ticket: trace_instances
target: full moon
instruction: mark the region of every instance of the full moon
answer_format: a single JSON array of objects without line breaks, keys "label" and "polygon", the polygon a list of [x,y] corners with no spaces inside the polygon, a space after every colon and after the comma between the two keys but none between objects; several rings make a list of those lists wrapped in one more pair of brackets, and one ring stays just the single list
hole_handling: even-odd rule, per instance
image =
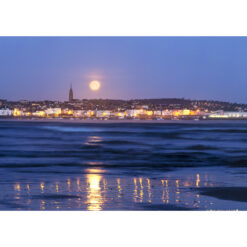
[{"label": "full moon", "polygon": [[91,90],[95,91],[99,90],[100,86],[100,82],[96,80],[92,81],[89,83],[89,86]]}]

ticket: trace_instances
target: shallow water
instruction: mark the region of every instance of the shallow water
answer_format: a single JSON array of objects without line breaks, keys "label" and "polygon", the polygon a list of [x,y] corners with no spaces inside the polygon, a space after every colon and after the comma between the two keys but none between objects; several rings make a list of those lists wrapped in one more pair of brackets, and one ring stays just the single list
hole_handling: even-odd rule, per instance
[{"label": "shallow water", "polygon": [[200,189],[205,188],[246,186],[247,178],[247,122],[243,121],[214,121],[191,122],[187,121],[144,123],[119,123],[80,123],[1,121],[0,126],[0,210],[181,210],[207,210],[216,209],[247,210],[247,203],[243,201],[229,200],[224,200],[211,196],[202,195]]}]

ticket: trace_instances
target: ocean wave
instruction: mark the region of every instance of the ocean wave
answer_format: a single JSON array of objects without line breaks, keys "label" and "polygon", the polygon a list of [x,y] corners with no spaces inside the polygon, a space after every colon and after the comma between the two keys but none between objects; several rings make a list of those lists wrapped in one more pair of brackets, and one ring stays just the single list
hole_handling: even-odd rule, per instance
[{"label": "ocean wave", "polygon": [[199,145],[194,145],[186,147],[185,149],[190,150],[218,150],[218,148],[213,146],[209,146],[203,145],[197,144]]},{"label": "ocean wave", "polygon": [[190,133],[194,132],[213,133],[247,133],[247,129],[245,128],[205,128],[207,129],[201,128],[195,128],[197,129],[189,130],[185,130],[185,132],[189,132]]},{"label": "ocean wave", "polygon": [[42,126],[38,128],[40,129],[52,131],[63,132],[93,132],[91,131],[95,132],[99,132],[103,130],[98,128],[81,127],[71,127],[55,126]]},{"label": "ocean wave", "polygon": [[246,156],[242,157],[240,156],[238,157],[232,158],[232,157],[227,160],[226,163],[228,165],[232,167],[247,167],[247,158]]},{"label": "ocean wave", "polygon": [[106,141],[102,141],[99,143],[103,144],[108,145],[132,145],[145,146],[149,146],[150,144],[142,142],[129,141],[125,140],[110,140]]},{"label": "ocean wave", "polygon": [[[116,167],[147,167],[153,167],[162,168],[166,167],[207,166],[223,165],[228,166],[246,166],[245,157],[243,157],[245,148],[244,143],[246,130],[243,125],[239,126],[219,125],[210,127],[210,125],[201,125],[157,124],[89,124],[85,125],[79,124],[31,124],[22,125],[22,130],[18,129],[16,122],[16,126],[11,127],[5,132],[0,133],[3,137],[0,146],[0,167],[9,166],[13,165],[17,167],[59,166],[76,167],[85,167],[89,164],[93,165],[102,162],[99,166]],[[241,133],[240,138],[232,133]],[[242,154],[235,152],[242,149]],[[228,150],[236,150],[233,152],[228,152]],[[240,158],[234,158],[234,154]]]}]

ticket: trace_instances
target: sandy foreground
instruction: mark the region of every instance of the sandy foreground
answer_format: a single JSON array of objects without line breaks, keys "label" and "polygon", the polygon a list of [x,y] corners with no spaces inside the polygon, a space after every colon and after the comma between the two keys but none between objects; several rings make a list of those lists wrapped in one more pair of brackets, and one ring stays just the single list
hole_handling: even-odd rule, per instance
[{"label": "sandy foreground", "polygon": [[206,188],[197,189],[200,193],[202,195],[213,197],[224,200],[236,201],[243,202],[247,202],[247,187],[236,187],[232,186],[234,187],[222,187]]}]

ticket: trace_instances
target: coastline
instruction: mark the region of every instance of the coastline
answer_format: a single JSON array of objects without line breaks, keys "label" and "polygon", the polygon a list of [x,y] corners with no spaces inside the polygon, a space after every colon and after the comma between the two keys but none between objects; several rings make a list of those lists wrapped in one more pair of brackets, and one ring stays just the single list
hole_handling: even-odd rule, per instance
[{"label": "coastline", "polygon": [[97,120],[43,119],[12,119],[9,123],[7,118],[0,122],[1,147],[1,167],[3,171],[0,176],[2,183],[2,192],[0,196],[0,210],[86,210],[90,211],[103,210],[194,210],[246,210],[246,193],[247,183],[245,149],[247,123],[226,120],[180,121],[165,120],[161,121],[151,120]]},{"label": "coastline", "polygon": [[174,120],[170,119],[154,120],[134,119],[117,119],[113,120],[91,119],[64,119],[50,118],[52,119],[42,118],[37,119],[33,118],[32,119],[18,118],[20,119],[14,118],[0,118],[0,122],[42,122],[47,123],[51,122],[70,123],[106,123],[104,124],[111,123],[158,123],[156,124],[165,123],[199,123],[197,124],[206,123],[211,123],[226,122],[224,123],[230,122],[228,123],[235,122],[247,122],[247,119],[200,119],[196,120],[188,119],[180,119]]}]

